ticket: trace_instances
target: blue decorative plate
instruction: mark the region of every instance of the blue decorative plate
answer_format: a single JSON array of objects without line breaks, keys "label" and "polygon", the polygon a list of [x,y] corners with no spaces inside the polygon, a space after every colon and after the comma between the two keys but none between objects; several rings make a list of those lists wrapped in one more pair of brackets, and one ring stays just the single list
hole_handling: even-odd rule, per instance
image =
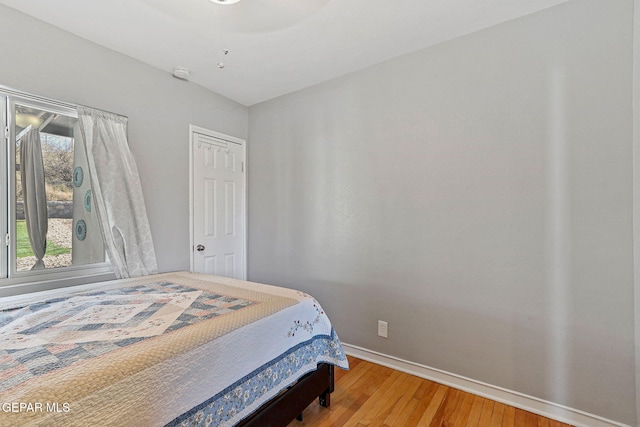
[{"label": "blue decorative plate", "polygon": [[84,198],[84,206],[86,211],[89,212],[91,211],[91,206],[92,192],[90,189],[86,191]]},{"label": "blue decorative plate", "polygon": [[82,185],[83,181],[83,171],[82,167],[79,166],[74,169],[73,176],[73,183],[75,187],[79,187]]},{"label": "blue decorative plate", "polygon": [[77,221],[75,228],[75,233],[77,238],[81,241],[85,240],[87,232],[87,228],[86,223],[84,220],[81,219]]}]

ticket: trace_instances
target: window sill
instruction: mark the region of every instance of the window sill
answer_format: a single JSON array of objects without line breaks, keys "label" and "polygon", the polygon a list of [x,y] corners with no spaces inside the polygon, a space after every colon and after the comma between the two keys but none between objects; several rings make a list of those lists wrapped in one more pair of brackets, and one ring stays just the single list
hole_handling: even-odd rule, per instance
[{"label": "window sill", "polygon": [[16,277],[5,279],[0,279],[0,297],[4,297],[80,285],[96,282],[111,280],[116,278],[110,265],[106,263],[98,265],[70,267],[58,270],[54,269],[50,271],[27,272],[18,273]]}]

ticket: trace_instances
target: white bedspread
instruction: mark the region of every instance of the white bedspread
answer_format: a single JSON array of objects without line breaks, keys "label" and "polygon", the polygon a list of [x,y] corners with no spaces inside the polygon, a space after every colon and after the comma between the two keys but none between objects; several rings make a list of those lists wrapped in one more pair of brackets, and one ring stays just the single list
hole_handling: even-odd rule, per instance
[{"label": "white bedspread", "polygon": [[[294,290],[219,277],[181,272],[90,285],[64,290],[6,298],[0,304],[0,425],[92,426],[233,425],[247,416],[307,372],[314,370],[321,361],[347,369],[347,361],[335,331],[319,304],[310,296]],[[84,306],[88,298],[105,297],[86,294],[97,290],[112,293],[122,287],[129,293],[103,303]],[[176,285],[176,292],[156,294],[153,287],[160,282]],[[65,365],[52,370],[56,354],[66,354]],[[69,316],[53,321],[52,315],[69,309]],[[132,292],[133,285],[146,287],[144,293]],[[99,325],[95,327],[78,326],[82,320]],[[70,364],[67,360],[77,354],[78,361]],[[85,359],[88,350],[99,353]],[[37,305],[46,299],[47,309]]]}]

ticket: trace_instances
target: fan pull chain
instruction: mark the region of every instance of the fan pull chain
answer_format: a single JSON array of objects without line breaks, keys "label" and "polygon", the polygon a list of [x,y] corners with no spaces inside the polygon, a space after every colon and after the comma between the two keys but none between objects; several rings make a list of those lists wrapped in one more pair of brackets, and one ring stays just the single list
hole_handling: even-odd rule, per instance
[{"label": "fan pull chain", "polygon": [[224,47],[226,44],[224,27],[223,22],[223,12],[224,11],[220,10],[220,18],[219,22],[220,34],[220,42],[223,47],[220,52],[219,61],[217,65],[218,69],[223,69],[225,66],[224,58],[228,55],[229,51],[228,49]]}]

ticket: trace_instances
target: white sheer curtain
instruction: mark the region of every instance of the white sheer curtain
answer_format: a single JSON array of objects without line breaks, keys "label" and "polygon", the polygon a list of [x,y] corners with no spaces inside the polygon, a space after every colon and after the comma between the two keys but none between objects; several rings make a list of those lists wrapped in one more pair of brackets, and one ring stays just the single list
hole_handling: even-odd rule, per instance
[{"label": "white sheer curtain", "polygon": [[78,113],[80,134],[76,136],[78,142],[84,144],[87,156],[93,196],[97,215],[103,234],[106,251],[117,277],[125,278],[157,273],[157,264],[137,167],[127,143],[127,118],[85,107],[78,106]]},{"label": "white sheer curtain", "polygon": [[[74,144],[73,151],[74,156],[73,171],[73,218],[74,230],[72,240],[72,265],[84,265],[105,262],[105,247],[104,240],[93,199],[87,156],[84,145],[79,138],[79,142]],[[77,120],[74,127],[74,135],[82,135]]]},{"label": "white sheer curtain", "polygon": [[46,238],[48,230],[48,218],[45,185],[45,179],[40,134],[39,130],[33,128],[20,138],[20,169],[24,206],[25,221],[31,247],[37,261],[31,269],[43,269],[45,265],[43,260],[46,250]]}]

